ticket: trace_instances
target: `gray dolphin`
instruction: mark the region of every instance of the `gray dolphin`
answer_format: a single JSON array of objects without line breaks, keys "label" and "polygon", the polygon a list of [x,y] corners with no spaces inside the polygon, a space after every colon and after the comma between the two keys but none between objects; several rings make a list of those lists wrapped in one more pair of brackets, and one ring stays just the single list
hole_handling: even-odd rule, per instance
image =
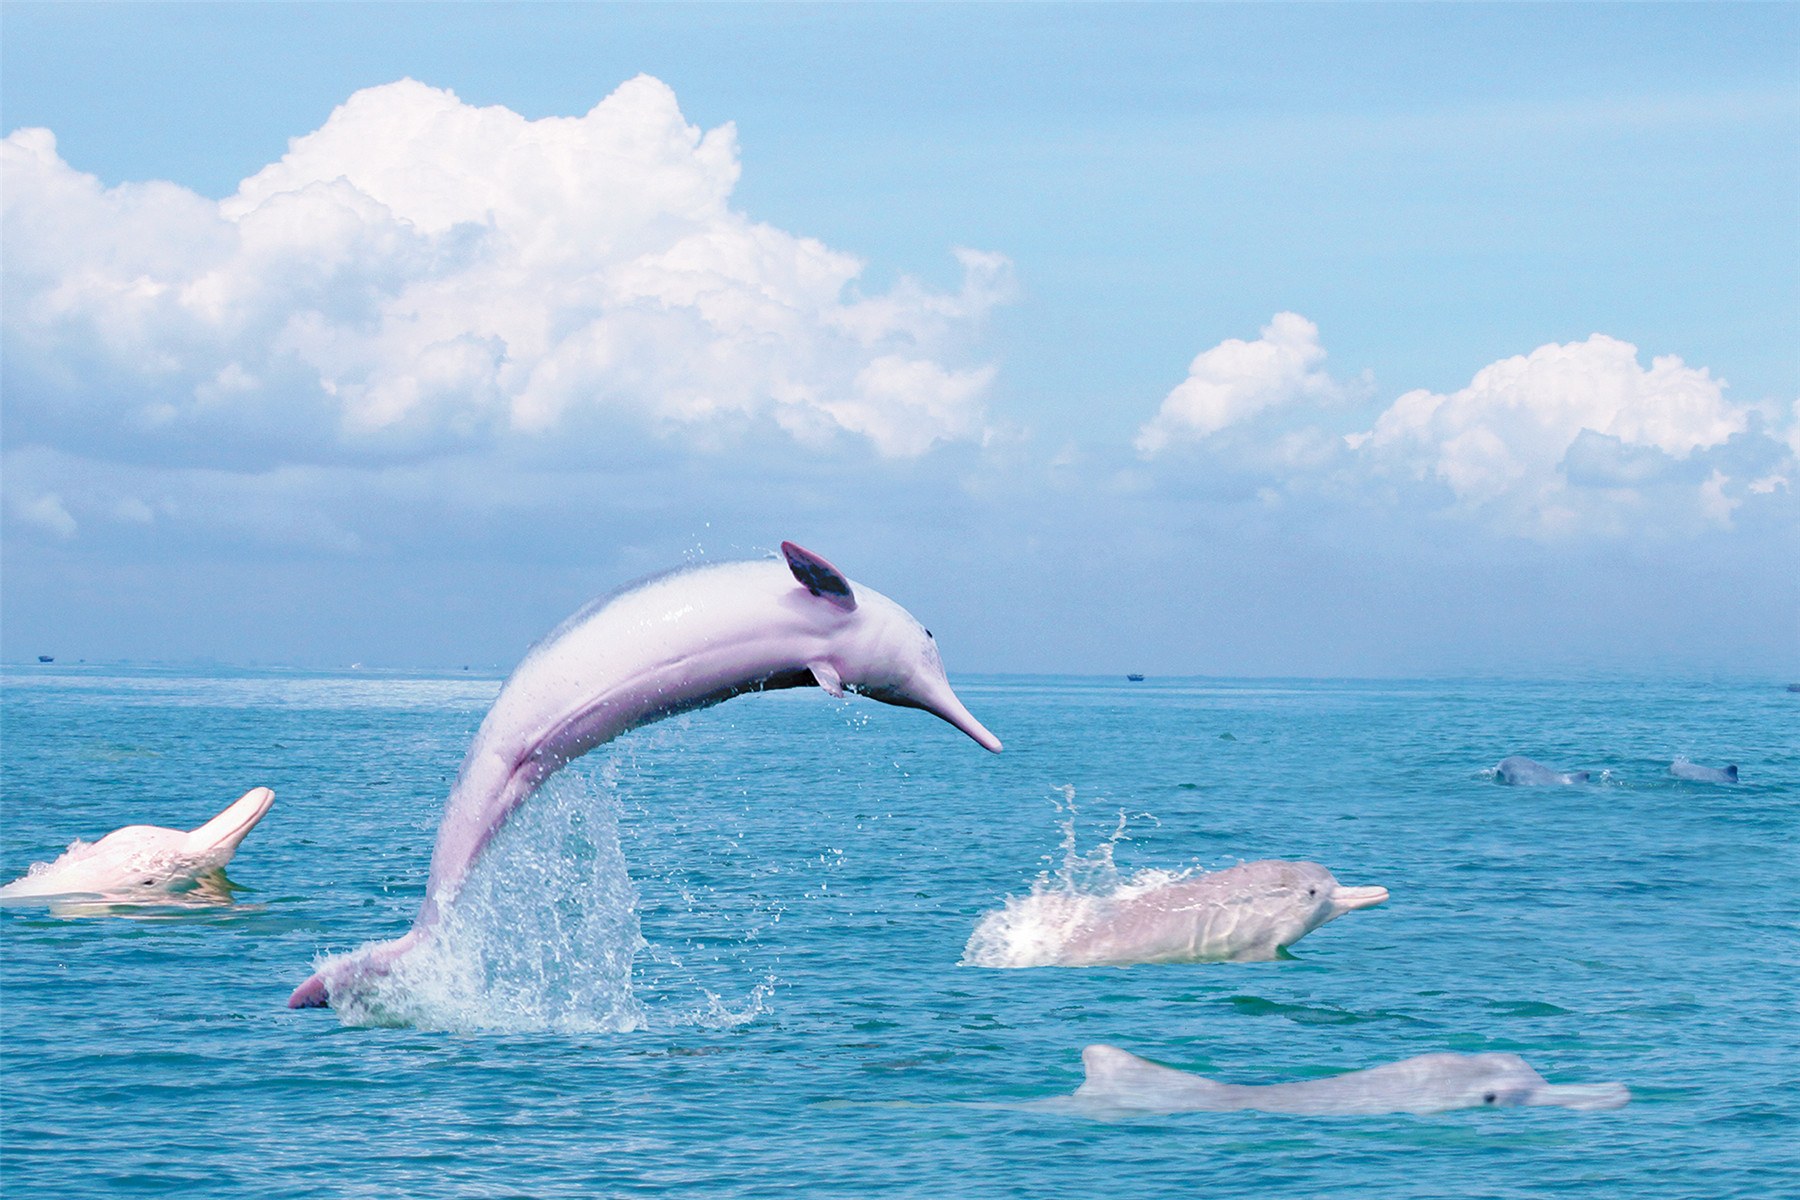
[{"label": "gray dolphin", "polygon": [[1568,785],[1588,782],[1590,777],[1588,771],[1562,772],[1523,756],[1510,756],[1501,760],[1494,769],[1500,780],[1510,785],[1532,785],[1543,786]]},{"label": "gray dolphin", "polygon": [[1223,1112],[1249,1109],[1271,1113],[1326,1116],[1408,1113],[1425,1115],[1466,1108],[1556,1105],[1586,1112],[1625,1106],[1631,1094],[1621,1083],[1551,1085],[1517,1055],[1506,1053],[1461,1054],[1433,1053],[1363,1070],[1301,1082],[1257,1086],[1225,1084],[1151,1062],[1116,1047],[1096,1044],[1082,1050],[1086,1080],[1071,1097],[1059,1097],[1057,1107],[1104,1115],[1127,1112]]},{"label": "gray dolphin", "polygon": [[1136,964],[1271,960],[1312,930],[1349,912],[1384,903],[1390,894],[1380,886],[1348,887],[1341,884],[1319,863],[1262,860],[1141,889],[1128,886],[1108,897],[1068,891],[1036,891],[984,916],[969,939],[962,962],[967,965],[1016,968],[1040,966],[1124,966]]},{"label": "gray dolphin", "polygon": [[334,992],[389,973],[401,959],[436,935],[444,909],[455,900],[480,855],[520,805],[565,764],[629,730],[754,691],[817,685],[833,696],[855,693],[890,704],[918,708],[941,718],[990,751],[1001,751],[1001,742],[972,716],[952,691],[932,634],[896,602],[847,578],[823,558],[784,541],[781,559],[705,565],[681,569],[628,586],[581,609],[533,646],[506,681],[472,741],[450,793],[434,846],[423,906],[408,934],[325,962],[289,996],[289,1007],[326,1007]]},{"label": "gray dolphin", "polygon": [[1725,784],[1734,784],[1739,782],[1738,767],[1734,764],[1719,769],[1696,764],[1682,760],[1677,760],[1669,766],[1669,775],[1685,781]]}]

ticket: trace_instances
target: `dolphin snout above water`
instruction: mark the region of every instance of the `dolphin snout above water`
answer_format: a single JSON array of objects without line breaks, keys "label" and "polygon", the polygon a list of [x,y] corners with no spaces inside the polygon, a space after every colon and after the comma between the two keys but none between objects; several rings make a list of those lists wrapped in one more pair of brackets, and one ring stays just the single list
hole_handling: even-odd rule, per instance
[{"label": "dolphin snout above water", "polygon": [[923,709],[947,722],[990,751],[999,752],[1003,744],[972,715],[950,687],[934,636],[897,602],[848,579],[825,559],[785,541],[779,559],[688,567],[630,585],[581,609],[532,647],[504,684],[467,751],[440,823],[421,911],[406,936],[324,963],[289,999],[290,1008],[327,1005],[332,993],[389,972],[413,950],[435,936],[444,909],[455,901],[477,859],[515,811],[560,767],[629,730],[750,692],[816,685],[832,696],[861,695],[888,704]]},{"label": "dolphin snout above water", "polygon": [[1494,769],[1496,776],[1503,782],[1511,785],[1544,786],[1570,785],[1589,782],[1590,775],[1588,771],[1562,772],[1523,756],[1510,756],[1501,760]]},{"label": "dolphin snout above water", "polygon": [[191,831],[139,825],[123,827],[90,844],[78,840],[51,864],[36,864],[29,874],[0,888],[0,901],[67,896],[94,896],[114,900],[148,900],[185,891],[211,873],[221,870],[272,805],[273,792],[265,787],[255,787],[207,823]]},{"label": "dolphin snout above water", "polygon": [[1581,1111],[1615,1109],[1629,1102],[1629,1089],[1618,1083],[1552,1085],[1515,1054],[1504,1053],[1463,1054],[1435,1053],[1326,1078],[1270,1085],[1230,1085],[1148,1061],[1110,1045],[1089,1045],[1082,1053],[1086,1079],[1073,1095],[1037,1107],[1085,1110],[1098,1116],[1119,1112],[1221,1112],[1247,1110],[1296,1115],[1340,1116],[1406,1113],[1425,1115],[1470,1108],[1555,1105]]},{"label": "dolphin snout above water", "polygon": [[1347,913],[1385,903],[1390,896],[1385,886],[1343,886],[1319,863],[1263,860],[1143,889],[1123,888],[1108,896],[1039,890],[985,916],[969,939],[962,962],[976,966],[1014,968],[1042,966],[1123,966],[1143,964],[1272,960],[1311,931]]}]

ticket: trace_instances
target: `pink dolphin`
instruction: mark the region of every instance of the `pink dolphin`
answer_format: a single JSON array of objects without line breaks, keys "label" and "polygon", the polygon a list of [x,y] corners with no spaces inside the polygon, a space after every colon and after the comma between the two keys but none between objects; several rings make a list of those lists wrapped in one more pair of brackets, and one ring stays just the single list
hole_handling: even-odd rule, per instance
[{"label": "pink dolphin", "polygon": [[1100,1115],[1128,1112],[1223,1112],[1244,1110],[1314,1116],[1382,1115],[1395,1113],[1430,1114],[1469,1108],[1551,1105],[1584,1111],[1615,1109],[1629,1103],[1630,1091],[1620,1083],[1551,1085],[1517,1055],[1506,1053],[1457,1054],[1435,1053],[1339,1075],[1296,1082],[1265,1085],[1226,1084],[1148,1061],[1116,1047],[1096,1044],[1082,1050],[1086,1080],[1074,1094],[1037,1107],[1084,1110]]},{"label": "pink dolphin", "polygon": [[439,827],[423,906],[410,931],[402,937],[326,963],[292,993],[289,1007],[327,1006],[334,992],[390,970],[401,957],[433,935],[444,909],[455,900],[476,860],[514,811],[563,765],[632,729],[752,691],[817,685],[835,697],[850,691],[886,703],[923,709],[947,721],[992,752],[1002,744],[968,712],[952,691],[931,633],[895,602],[862,585],[854,585],[824,559],[784,541],[781,559],[688,567],[630,585],[577,611],[530,650],[505,683],[466,754]]},{"label": "pink dolphin", "polygon": [[0,902],[65,897],[96,897],[107,900],[142,902],[198,890],[206,876],[225,867],[240,844],[272,806],[273,792],[265,787],[255,787],[207,823],[191,831],[140,825],[123,827],[90,844],[78,840],[51,864],[36,864],[30,873],[0,888]]}]

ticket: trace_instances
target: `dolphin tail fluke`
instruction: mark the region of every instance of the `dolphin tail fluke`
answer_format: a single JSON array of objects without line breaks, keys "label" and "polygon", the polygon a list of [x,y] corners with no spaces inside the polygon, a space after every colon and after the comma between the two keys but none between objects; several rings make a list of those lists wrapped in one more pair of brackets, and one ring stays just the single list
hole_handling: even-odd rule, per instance
[{"label": "dolphin tail fluke", "polygon": [[324,960],[312,975],[294,990],[286,1004],[290,1009],[334,1007],[333,996],[355,991],[373,979],[388,975],[403,956],[420,943],[426,936],[420,928],[416,927],[398,939],[367,944],[358,951]]},{"label": "dolphin tail fluke", "polygon": [[320,974],[315,973],[295,989],[287,1001],[287,1007],[291,1009],[329,1007],[329,998],[325,982]]},{"label": "dolphin tail fluke", "polygon": [[210,821],[187,834],[187,849],[189,853],[203,853],[221,851],[231,854],[268,811],[273,802],[273,793],[268,787],[255,787]]}]

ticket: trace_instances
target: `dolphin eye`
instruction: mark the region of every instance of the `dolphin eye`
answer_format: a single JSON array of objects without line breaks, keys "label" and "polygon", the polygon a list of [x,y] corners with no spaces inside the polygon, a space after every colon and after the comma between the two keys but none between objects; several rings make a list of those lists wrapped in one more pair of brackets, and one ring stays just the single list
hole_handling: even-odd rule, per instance
[{"label": "dolphin eye", "polygon": [[1316,896],[1317,888],[1313,887],[1308,890],[1309,897]]},{"label": "dolphin eye", "polygon": [[1497,1094],[1493,1092],[1489,1092],[1484,1095],[1484,1103],[1490,1105],[1494,1104],[1497,1099]]}]

